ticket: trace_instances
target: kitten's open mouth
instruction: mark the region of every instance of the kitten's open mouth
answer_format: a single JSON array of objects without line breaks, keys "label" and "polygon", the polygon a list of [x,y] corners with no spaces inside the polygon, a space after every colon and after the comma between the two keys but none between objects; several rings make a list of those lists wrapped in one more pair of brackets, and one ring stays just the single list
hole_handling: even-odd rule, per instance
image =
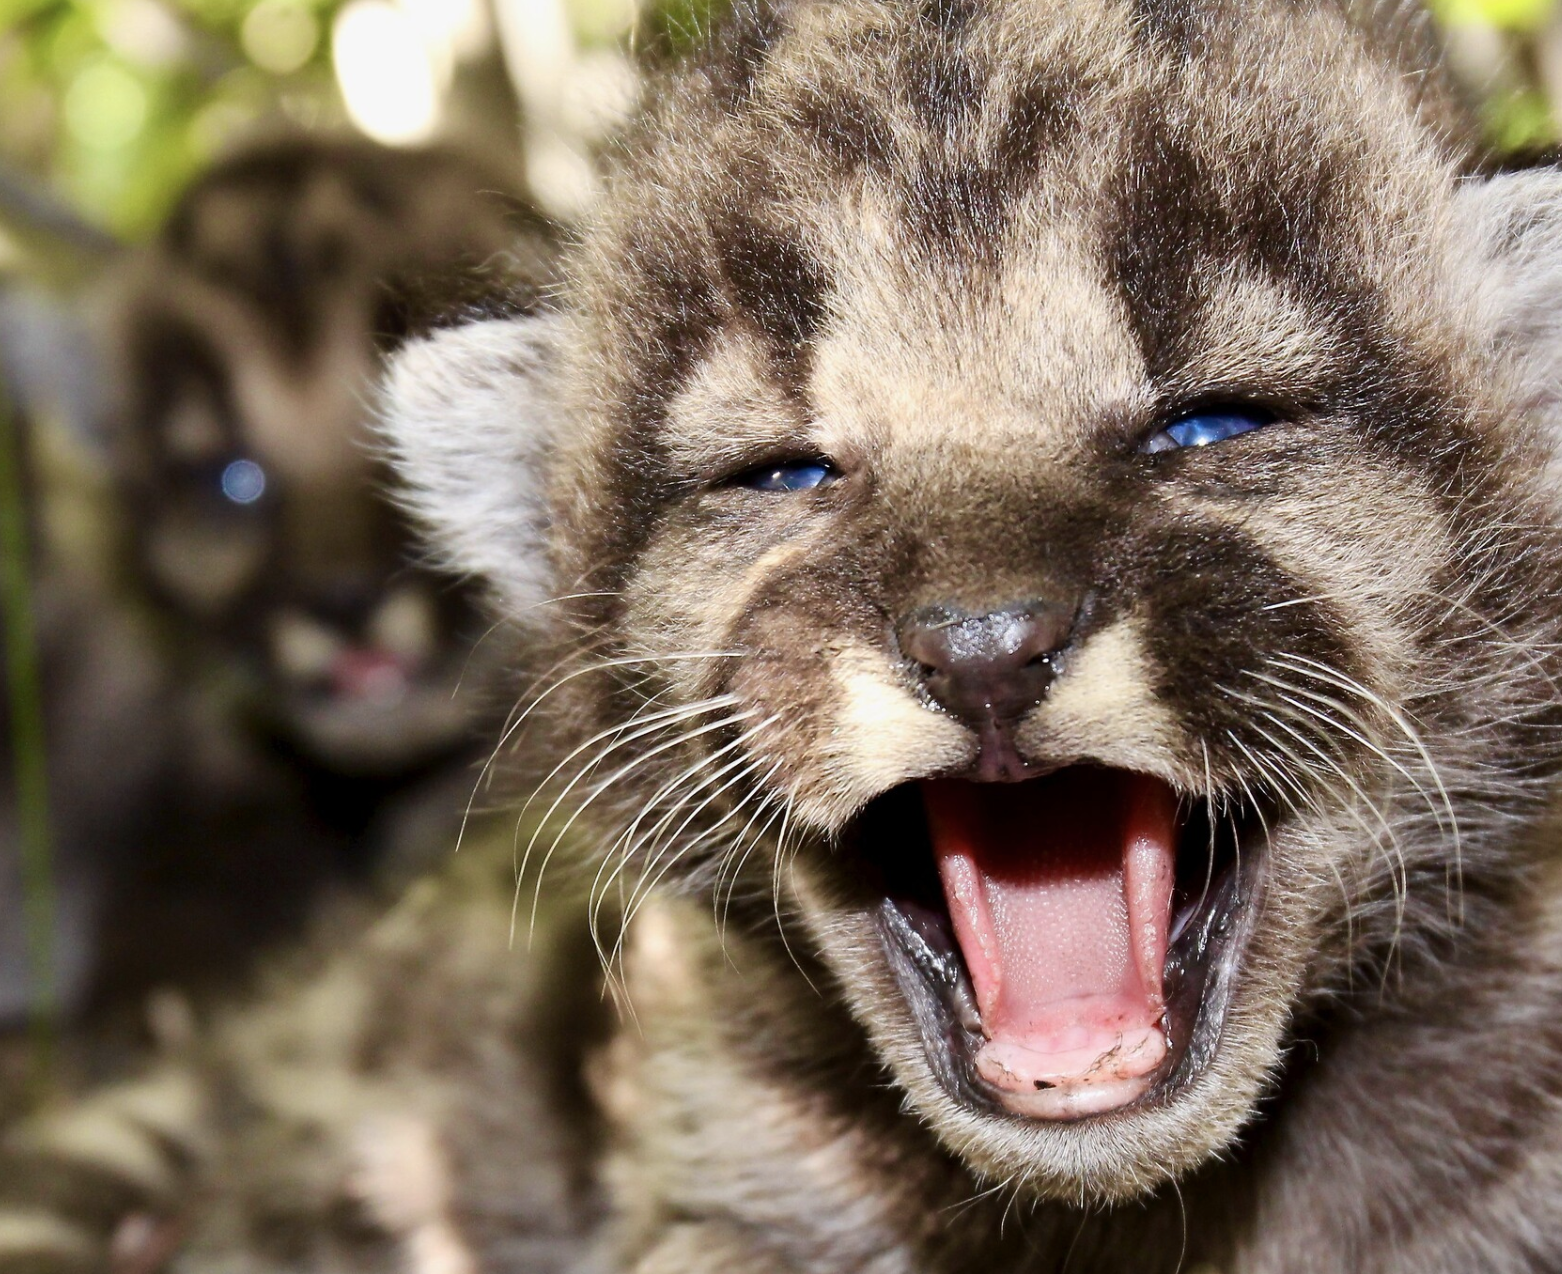
[{"label": "kitten's open mouth", "polygon": [[464,746],[472,726],[470,705],[452,691],[463,665],[452,660],[416,670],[397,665],[371,651],[349,673],[359,679],[344,687],[330,682],[287,680],[271,691],[274,728],[291,745],[331,769],[368,776],[387,776],[421,768],[453,755]]},{"label": "kitten's open mouth", "polygon": [[1160,779],[1121,770],[1075,765],[1042,778],[1011,784],[932,780],[895,789],[870,805],[848,834],[847,844],[882,894],[878,919],[895,971],[921,1030],[933,1067],[949,1090],[967,1102],[1031,1119],[1075,1119],[1166,1099],[1207,1065],[1218,1043],[1257,884],[1261,839],[1250,834],[1256,819],[1212,817],[1206,803],[1182,800]]}]

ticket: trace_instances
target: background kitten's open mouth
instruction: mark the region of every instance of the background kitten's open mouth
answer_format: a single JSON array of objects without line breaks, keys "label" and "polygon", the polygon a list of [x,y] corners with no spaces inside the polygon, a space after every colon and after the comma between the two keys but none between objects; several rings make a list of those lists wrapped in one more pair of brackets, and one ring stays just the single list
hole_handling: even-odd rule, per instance
[{"label": "background kitten's open mouth", "polygon": [[1071,1120],[1162,1098],[1191,1079],[1215,1051],[1256,885],[1260,840],[1241,817],[1212,818],[1206,802],[1180,800],[1163,780],[1127,771],[1077,765],[1019,785],[937,780],[899,787],[869,806],[846,841],[880,895],[879,920],[898,978],[916,1016],[935,1069],[950,1089],[970,1101],[1029,1118]]}]

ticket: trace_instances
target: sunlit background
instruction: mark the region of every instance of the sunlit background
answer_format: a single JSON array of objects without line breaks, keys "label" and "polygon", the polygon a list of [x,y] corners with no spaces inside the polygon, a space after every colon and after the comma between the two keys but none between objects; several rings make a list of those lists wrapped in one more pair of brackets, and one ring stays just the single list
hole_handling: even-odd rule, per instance
[{"label": "sunlit background", "polygon": [[544,205],[567,214],[590,193],[585,151],[625,108],[633,89],[623,52],[634,15],[630,0],[7,0],[0,4],[0,160],[43,181],[91,222],[119,236],[140,236],[156,225],[176,192],[204,165],[242,141],[291,128],[358,131],[388,145],[414,145],[447,138],[516,155]]},{"label": "sunlit background", "polygon": [[[632,0],[4,0],[0,5],[0,159],[45,181],[90,221],[118,235],[139,236],[155,225],[176,191],[203,165],[242,139],[290,125],[316,129],[353,128],[384,143],[403,146],[453,136],[491,147],[513,146],[544,205],[567,213],[589,195],[589,173],[582,153],[621,111],[631,89],[622,50],[634,16]],[[1491,135],[1506,146],[1548,145],[1559,135],[1554,103],[1562,86],[1562,32],[1552,0],[1437,0],[1436,8],[1452,34],[1456,64],[1486,101]],[[516,98],[527,122],[514,126]]]},{"label": "sunlit background", "polygon": [[1524,151],[1542,150],[1555,145],[1561,135],[1559,106],[1562,102],[1562,25],[1555,0],[1435,0],[1432,6],[1445,29],[1452,66],[1481,104],[1489,138],[1502,149]]},{"label": "sunlit background", "polygon": [[[0,5],[0,160],[43,180],[90,221],[120,236],[148,232],[192,173],[241,140],[288,126],[355,130],[389,145],[407,145],[454,137],[492,148],[513,147],[543,205],[567,214],[590,195],[585,152],[623,110],[632,88],[623,54],[636,0],[4,0]],[[1486,102],[1489,132],[1504,147],[1550,145],[1559,134],[1554,102],[1562,98],[1562,31],[1553,0],[1437,0],[1435,7],[1451,34],[1455,65]]]}]

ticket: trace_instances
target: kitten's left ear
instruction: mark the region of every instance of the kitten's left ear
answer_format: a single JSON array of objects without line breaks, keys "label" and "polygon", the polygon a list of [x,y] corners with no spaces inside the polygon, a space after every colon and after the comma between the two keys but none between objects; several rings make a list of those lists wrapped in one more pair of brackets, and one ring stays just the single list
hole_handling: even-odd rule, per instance
[{"label": "kitten's left ear", "polygon": [[1496,360],[1512,368],[1525,403],[1550,427],[1562,455],[1562,171],[1546,168],[1468,180],[1456,194],[1451,249],[1453,267],[1473,294],[1476,322]]},{"label": "kitten's left ear", "polygon": [[508,617],[527,626],[538,622],[539,606],[554,592],[547,543],[549,516],[547,472],[560,426],[554,379],[564,320],[546,311],[512,319],[474,322],[412,341],[392,359],[385,384],[380,428],[402,482],[400,500],[422,525],[441,565],[486,583]]}]

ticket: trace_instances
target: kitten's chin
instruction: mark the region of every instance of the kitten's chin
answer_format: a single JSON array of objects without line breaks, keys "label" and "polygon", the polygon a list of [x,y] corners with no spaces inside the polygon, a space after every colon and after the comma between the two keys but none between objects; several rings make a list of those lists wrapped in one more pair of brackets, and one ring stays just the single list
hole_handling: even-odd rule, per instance
[{"label": "kitten's chin", "polygon": [[458,752],[465,744],[473,721],[470,706],[441,681],[403,679],[383,694],[327,695],[303,691],[275,695],[275,729],[307,757],[337,773],[367,777],[394,776],[422,769]]}]

